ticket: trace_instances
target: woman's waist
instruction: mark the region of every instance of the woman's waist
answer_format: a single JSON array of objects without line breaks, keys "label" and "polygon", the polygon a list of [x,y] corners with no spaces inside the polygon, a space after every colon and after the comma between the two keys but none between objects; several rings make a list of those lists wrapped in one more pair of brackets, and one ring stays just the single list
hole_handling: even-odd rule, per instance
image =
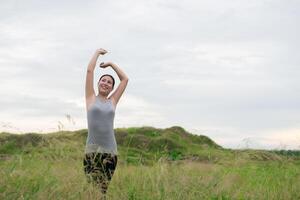
[{"label": "woman's waist", "polygon": [[108,153],[116,155],[118,155],[117,146],[118,145],[112,145],[106,146],[108,145],[94,144],[88,144],[87,142],[85,149],[85,153],[99,152],[100,153]]},{"label": "woman's waist", "polygon": [[87,141],[93,140],[91,141],[99,142],[99,144],[103,144],[104,141],[110,142],[115,140],[115,135],[113,131],[104,132],[100,132],[88,131]]}]

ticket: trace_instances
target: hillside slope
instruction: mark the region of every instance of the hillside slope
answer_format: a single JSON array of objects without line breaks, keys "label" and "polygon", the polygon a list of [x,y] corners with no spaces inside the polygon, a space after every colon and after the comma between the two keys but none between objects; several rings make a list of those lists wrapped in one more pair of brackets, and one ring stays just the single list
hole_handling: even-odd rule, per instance
[{"label": "hillside slope", "polygon": [[[177,126],[164,129],[160,129],[152,127],[141,127],[119,128],[115,129],[115,133],[121,162],[149,164],[163,158],[170,160],[193,160],[209,162],[229,162],[234,158],[238,157],[242,159],[269,160],[278,160],[282,157],[272,152],[265,151],[245,150],[235,150],[225,149],[206,136],[200,135],[194,135],[188,132],[181,127]],[[40,156],[52,159],[63,159],[68,158],[81,159],[83,155],[87,134],[87,129],[73,131],[63,131],[45,134],[32,133],[22,134],[0,133],[0,159],[9,159],[10,156],[18,154],[29,154],[33,156]]]}]

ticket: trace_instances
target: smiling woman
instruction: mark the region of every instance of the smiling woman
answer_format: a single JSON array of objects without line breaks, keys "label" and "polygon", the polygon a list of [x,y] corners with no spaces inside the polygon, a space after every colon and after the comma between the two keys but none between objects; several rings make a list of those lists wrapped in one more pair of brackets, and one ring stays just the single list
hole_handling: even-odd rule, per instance
[{"label": "smiling woman", "polygon": [[[101,92],[105,93],[103,95],[105,96],[106,93],[110,91],[110,87],[112,91],[113,87],[114,88],[115,81],[113,77],[114,76],[112,76],[108,74],[105,74],[101,76],[98,82],[98,93],[101,94]],[[103,66],[104,63],[101,63],[100,66]],[[104,91],[100,91],[100,89],[101,87]]]},{"label": "smiling woman", "polygon": [[85,153],[83,161],[84,171],[89,181],[91,181],[99,186],[100,190],[104,197],[107,191],[109,183],[111,180],[117,165],[117,160],[118,154],[116,141],[114,133],[114,126],[113,128],[116,106],[126,87],[128,82],[128,78],[124,72],[115,64],[111,62],[101,63],[100,68],[112,67],[120,79],[120,83],[114,93],[108,97],[108,96],[113,90],[115,82],[113,76],[106,74],[101,76],[98,82],[98,94],[96,97],[93,85],[93,81],[94,71],[98,57],[107,53],[107,51],[103,49],[98,49],[95,53],[90,62],[87,69],[85,93],[88,128],[88,134],[86,142]]}]

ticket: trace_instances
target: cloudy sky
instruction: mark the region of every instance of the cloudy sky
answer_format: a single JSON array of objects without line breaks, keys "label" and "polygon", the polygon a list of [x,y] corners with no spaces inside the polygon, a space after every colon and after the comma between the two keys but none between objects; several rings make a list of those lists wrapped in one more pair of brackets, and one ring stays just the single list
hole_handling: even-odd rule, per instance
[{"label": "cloudy sky", "polygon": [[[84,93],[85,75],[88,63],[96,48],[105,48],[110,52],[98,61],[111,61],[117,64],[128,76],[130,80],[124,94],[118,104],[115,119],[115,127],[148,126],[163,128],[174,126],[181,126],[191,133],[206,135],[224,147],[237,148],[246,147],[272,149],[276,148],[293,149],[300,149],[300,41],[299,14],[300,2],[295,0],[221,0],[199,1],[187,0],[183,1],[157,0],[148,1],[134,0],[110,1],[106,0],[70,1],[8,1],[0,0],[0,119],[1,131],[21,133],[32,131],[47,133],[59,130],[74,130],[87,128]],[[95,71],[95,88],[97,77],[104,73],[110,73],[117,79],[116,73],[110,68],[104,69],[97,67]]]}]

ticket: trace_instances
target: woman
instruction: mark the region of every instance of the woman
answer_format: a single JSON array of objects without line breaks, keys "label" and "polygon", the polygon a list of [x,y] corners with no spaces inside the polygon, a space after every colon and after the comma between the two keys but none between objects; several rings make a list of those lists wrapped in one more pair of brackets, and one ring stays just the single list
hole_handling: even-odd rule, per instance
[{"label": "woman", "polygon": [[104,55],[108,52],[100,47],[94,54],[89,63],[87,71],[85,92],[88,127],[88,136],[86,141],[85,154],[83,161],[84,171],[89,180],[99,186],[102,194],[106,194],[107,190],[117,164],[117,146],[115,138],[113,124],[116,107],[128,83],[128,78],[124,72],[115,64],[111,62],[101,63],[99,67],[105,68],[110,66],[117,74],[120,79],[120,83],[114,93],[108,97],[108,95],[113,91],[115,80],[111,75],[105,74],[101,76],[98,82],[98,95],[96,96],[93,87],[94,70],[96,65],[97,60],[100,55]]}]

